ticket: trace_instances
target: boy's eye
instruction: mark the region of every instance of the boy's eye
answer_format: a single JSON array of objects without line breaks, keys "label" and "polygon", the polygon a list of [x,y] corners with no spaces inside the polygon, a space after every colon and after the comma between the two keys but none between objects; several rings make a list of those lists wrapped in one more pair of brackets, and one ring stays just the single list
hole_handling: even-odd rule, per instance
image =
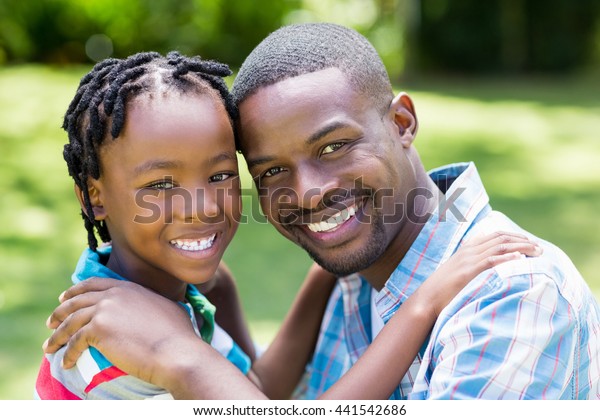
[{"label": "boy's eye", "polygon": [[146,187],[148,188],[160,190],[165,190],[175,188],[175,187],[174,183],[170,180],[165,180],[163,181],[157,181],[150,184]]},{"label": "boy's eye", "polygon": [[228,173],[220,173],[210,177],[209,180],[211,182],[221,182],[226,180],[233,176],[237,175],[236,174]]},{"label": "boy's eye", "polygon": [[345,143],[341,142],[337,142],[328,145],[323,148],[321,154],[323,155],[331,153],[341,148]]},{"label": "boy's eye", "polygon": [[267,170],[263,173],[263,177],[271,177],[276,175],[284,170],[282,167],[274,167]]}]

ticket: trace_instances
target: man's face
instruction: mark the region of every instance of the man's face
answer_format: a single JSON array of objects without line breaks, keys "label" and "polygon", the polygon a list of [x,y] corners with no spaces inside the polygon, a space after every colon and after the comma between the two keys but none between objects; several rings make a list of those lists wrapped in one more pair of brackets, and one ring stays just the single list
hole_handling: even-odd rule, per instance
[{"label": "man's face", "polygon": [[402,227],[401,219],[405,211],[405,197],[415,185],[415,174],[406,152],[410,146],[400,141],[402,131],[392,107],[386,112],[375,106],[371,99],[360,95],[347,81],[346,77],[339,69],[331,68],[291,78],[260,89],[240,104],[241,145],[251,174],[258,188],[263,212],[279,232],[305,249],[317,263],[333,273],[343,275],[364,270],[380,259]]}]

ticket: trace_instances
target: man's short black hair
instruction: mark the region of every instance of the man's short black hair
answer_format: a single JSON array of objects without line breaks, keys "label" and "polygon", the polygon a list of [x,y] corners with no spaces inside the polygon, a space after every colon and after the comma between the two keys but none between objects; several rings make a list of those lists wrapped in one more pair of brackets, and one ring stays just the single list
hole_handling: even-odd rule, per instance
[{"label": "man's short black hair", "polygon": [[270,34],[251,52],[242,65],[233,84],[232,93],[235,104],[238,105],[260,88],[289,78],[330,68],[338,68],[347,76],[349,83],[362,94],[371,96],[374,104],[383,110],[388,108],[393,96],[393,92],[388,73],[378,54],[370,42],[355,30],[331,23],[307,23],[285,26]]}]

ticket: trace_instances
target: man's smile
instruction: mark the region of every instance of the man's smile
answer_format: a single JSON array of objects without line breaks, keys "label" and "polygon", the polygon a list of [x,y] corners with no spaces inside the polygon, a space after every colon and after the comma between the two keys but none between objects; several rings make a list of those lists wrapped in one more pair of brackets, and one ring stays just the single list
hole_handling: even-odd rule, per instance
[{"label": "man's smile", "polygon": [[324,221],[316,223],[310,223],[306,226],[313,232],[331,232],[337,229],[341,225],[355,215],[357,208],[356,204],[353,205],[343,210],[336,213]]}]

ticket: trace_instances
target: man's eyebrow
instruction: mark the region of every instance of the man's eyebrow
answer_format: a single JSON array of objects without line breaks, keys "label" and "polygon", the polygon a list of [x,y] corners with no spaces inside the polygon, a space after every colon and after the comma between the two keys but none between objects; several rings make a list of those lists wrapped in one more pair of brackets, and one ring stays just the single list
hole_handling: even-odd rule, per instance
[{"label": "man's eyebrow", "polygon": [[159,159],[147,161],[137,166],[133,171],[135,176],[139,176],[146,172],[152,171],[153,170],[174,169],[182,165],[182,162],[178,161],[162,160]]},{"label": "man's eyebrow", "polygon": [[318,141],[330,133],[336,130],[341,128],[345,128],[349,126],[348,124],[342,121],[334,121],[321,128],[316,132],[311,135],[306,141],[306,145],[310,145]]},{"label": "man's eyebrow", "polygon": [[276,158],[273,156],[263,156],[265,157],[261,157],[254,159],[248,159],[246,160],[247,166],[249,170],[254,167],[260,165],[273,161]]},{"label": "man's eyebrow", "polygon": [[[345,128],[351,126],[343,121],[334,121],[321,128],[310,136],[306,141],[306,145],[310,145],[318,141],[330,133],[341,128]],[[248,159],[246,160],[248,168],[249,169],[262,164],[275,160],[275,156],[266,156],[262,157],[259,157],[255,159]]]}]

